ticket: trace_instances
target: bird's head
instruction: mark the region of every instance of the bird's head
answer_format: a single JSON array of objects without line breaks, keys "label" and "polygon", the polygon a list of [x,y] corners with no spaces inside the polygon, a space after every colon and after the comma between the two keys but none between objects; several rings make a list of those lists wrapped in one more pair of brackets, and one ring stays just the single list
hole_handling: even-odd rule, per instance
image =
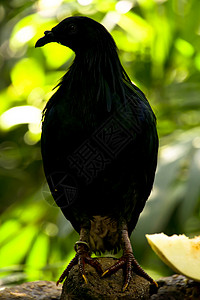
[{"label": "bird's head", "polygon": [[80,52],[84,52],[84,50],[93,49],[98,49],[104,47],[108,47],[110,43],[111,48],[116,48],[115,43],[112,37],[109,33],[104,26],[90,18],[81,16],[77,16],[73,17],[70,17],[63,20],[49,31],[44,32],[45,35],[36,42],[35,47],[41,47],[51,42],[56,42],[61,44],[70,48],[77,53]]}]

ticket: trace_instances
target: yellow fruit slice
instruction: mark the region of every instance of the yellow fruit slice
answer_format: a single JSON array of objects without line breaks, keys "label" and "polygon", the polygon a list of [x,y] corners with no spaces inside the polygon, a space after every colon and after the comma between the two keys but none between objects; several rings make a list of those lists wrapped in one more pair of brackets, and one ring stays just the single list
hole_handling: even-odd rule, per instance
[{"label": "yellow fruit slice", "polygon": [[168,236],[163,233],[158,234],[146,235],[147,240],[151,247],[158,256],[171,268],[176,272],[184,275],[188,277],[197,281],[200,281],[200,236],[190,239],[184,235],[178,235]]}]

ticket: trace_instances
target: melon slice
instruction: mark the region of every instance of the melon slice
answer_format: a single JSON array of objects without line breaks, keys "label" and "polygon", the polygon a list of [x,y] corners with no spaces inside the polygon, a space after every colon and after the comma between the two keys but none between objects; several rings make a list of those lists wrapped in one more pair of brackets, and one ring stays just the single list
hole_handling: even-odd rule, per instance
[{"label": "melon slice", "polygon": [[163,233],[159,233],[161,234],[156,234],[146,235],[147,240],[151,247],[158,256],[172,269],[176,272],[184,275],[196,281],[200,281],[200,236],[190,239],[184,235],[178,235],[168,236]]}]

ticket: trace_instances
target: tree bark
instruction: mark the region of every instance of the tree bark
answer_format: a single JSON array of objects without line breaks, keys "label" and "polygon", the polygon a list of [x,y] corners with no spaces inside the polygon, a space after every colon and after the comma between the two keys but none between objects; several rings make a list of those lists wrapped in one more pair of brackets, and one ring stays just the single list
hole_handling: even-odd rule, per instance
[{"label": "tree bark", "polygon": [[[116,273],[106,278],[101,278],[92,267],[86,265],[86,275],[88,280],[88,284],[85,284],[81,276],[77,265],[72,269],[68,277],[64,282],[62,291],[61,300],[74,300],[78,299],[91,300],[89,299],[99,300],[130,299],[138,299],[161,300],[200,300],[200,282],[196,282],[182,275],[175,275],[168,277],[162,278],[157,281],[158,285],[158,290],[152,288],[149,282],[143,278],[133,273],[132,279],[126,292],[122,292],[122,289],[124,278],[122,269],[116,272]],[[104,270],[115,262],[115,259],[111,258],[98,258],[98,260],[101,264]]]},{"label": "tree bark", "polygon": [[[68,277],[64,282],[62,291],[61,300],[81,300],[79,299],[95,300],[99,299],[104,300],[125,299],[129,300],[136,299],[149,299],[150,295],[150,283],[143,278],[133,273],[131,281],[128,288],[125,292],[122,292],[123,283],[124,281],[123,270],[119,270],[112,275],[101,279],[92,266],[85,265],[85,270],[88,283],[86,284],[80,274],[78,266],[73,267]],[[112,265],[116,262],[115,258],[104,257],[102,258],[98,258],[98,260],[102,266],[103,270],[104,270]]]},{"label": "tree bark", "polygon": [[0,299],[3,300],[11,300],[9,299],[16,300],[31,300],[35,299],[40,300],[59,300],[61,294],[62,286],[58,286],[57,288],[55,282],[45,281],[34,281],[36,282],[31,282],[23,283],[23,284],[12,287],[6,288],[0,287]]},{"label": "tree bark", "polygon": [[[100,278],[94,269],[90,266],[86,266],[86,273],[88,281],[86,285],[80,275],[77,265],[70,272],[69,276],[64,282],[63,287],[61,284],[57,287],[55,282],[43,281],[28,282],[17,286],[6,288],[0,287],[0,300],[8,300],[12,299],[25,300],[76,300],[101,299],[99,300],[108,299],[116,300],[121,299],[135,299],[164,300],[200,300],[200,282],[196,282],[181,275],[175,275],[168,277],[162,278],[157,281],[158,285],[158,290],[156,291],[151,289],[148,281],[134,274],[128,290],[124,293],[121,291],[124,279],[122,270],[120,270],[108,278]],[[99,260],[102,265],[107,267],[111,264],[113,264],[113,258],[101,258]]]},{"label": "tree bark", "polygon": [[158,285],[158,290],[156,294],[152,295],[150,299],[153,300],[200,300],[200,282],[197,282],[186,277],[182,275],[178,275],[176,274],[174,275],[169,277],[165,277],[160,279],[157,281]]}]

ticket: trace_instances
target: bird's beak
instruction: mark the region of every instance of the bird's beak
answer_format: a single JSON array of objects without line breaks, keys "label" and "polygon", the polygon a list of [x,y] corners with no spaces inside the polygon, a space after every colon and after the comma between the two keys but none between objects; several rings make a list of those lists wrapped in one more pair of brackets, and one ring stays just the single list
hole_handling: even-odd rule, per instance
[{"label": "bird's beak", "polygon": [[35,47],[35,48],[37,47],[41,47],[51,42],[56,42],[54,34],[52,31],[45,31],[44,33],[45,35],[36,42]]}]

